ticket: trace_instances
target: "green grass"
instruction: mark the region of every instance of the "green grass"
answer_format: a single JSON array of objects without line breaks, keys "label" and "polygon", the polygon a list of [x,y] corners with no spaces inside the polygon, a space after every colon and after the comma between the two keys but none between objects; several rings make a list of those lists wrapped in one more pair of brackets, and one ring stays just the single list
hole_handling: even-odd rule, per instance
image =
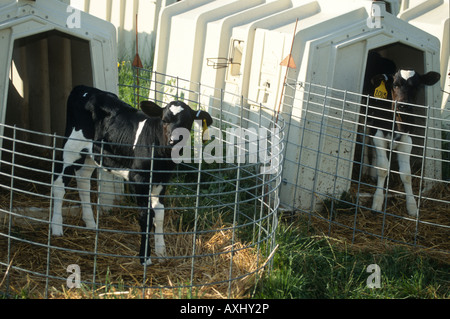
[{"label": "green grass", "polygon": [[[284,299],[288,298],[335,299],[417,298],[426,299],[450,298],[449,276],[450,266],[423,254],[401,247],[397,246],[383,252],[374,253],[354,250],[339,241],[323,236],[310,236],[300,229],[304,228],[298,223],[286,224],[281,223],[277,233],[277,241],[279,248],[274,258],[273,270],[260,281],[254,293],[254,298]],[[367,288],[367,279],[372,273],[367,271],[367,267],[372,264],[376,264],[380,267],[381,283],[381,288]]]},{"label": "green grass", "polygon": [[[118,63],[119,84],[120,84],[118,91],[120,99],[133,106],[135,106],[136,102],[135,98],[138,93],[142,96],[141,100],[147,99],[149,91],[151,74],[150,67],[146,66],[142,69],[138,70],[134,69],[130,61],[122,61]],[[136,87],[138,84],[139,80],[139,92]]]}]

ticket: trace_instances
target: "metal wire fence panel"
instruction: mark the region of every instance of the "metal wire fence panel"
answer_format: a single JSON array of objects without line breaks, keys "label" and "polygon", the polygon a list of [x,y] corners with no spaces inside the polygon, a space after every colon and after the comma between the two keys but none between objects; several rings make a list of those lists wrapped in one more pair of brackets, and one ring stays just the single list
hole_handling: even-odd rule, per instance
[{"label": "metal wire fence panel", "polygon": [[196,123],[191,133],[190,148],[177,158],[179,163],[163,197],[165,209],[164,235],[167,251],[167,257],[152,255],[153,266],[141,266],[138,256],[140,233],[134,185],[98,169],[88,180],[91,185],[90,195],[98,227],[87,230],[81,218],[81,202],[76,181],[72,181],[64,199],[64,237],[53,237],[50,228],[53,202],[52,179],[57,165],[61,163],[63,137],[27,130],[7,123],[1,124],[0,200],[0,293],[7,296],[48,297],[93,297],[116,298],[139,297],[161,298],[184,297],[240,297],[246,295],[260,273],[268,268],[276,249],[275,235],[280,211],[306,217],[309,226],[316,230],[368,248],[392,242],[420,247],[449,256],[450,214],[449,180],[450,176],[449,136],[438,108],[415,105],[416,123],[412,136],[414,145],[411,158],[413,189],[419,212],[418,217],[410,217],[406,210],[404,190],[395,161],[398,151],[389,146],[386,150],[390,155],[389,175],[385,187],[383,210],[372,210],[373,195],[377,188],[369,173],[378,167],[370,158],[375,149],[367,135],[366,96],[313,84],[288,80],[280,116],[273,110],[229,92],[144,69],[132,69],[132,79],[120,79],[119,97],[137,108],[140,101],[150,99],[163,106],[167,101],[182,100],[193,108],[209,111],[214,122],[205,135],[201,123]]},{"label": "metal wire fence panel", "polygon": [[399,142],[386,139],[386,151],[389,156],[388,178],[383,188],[385,196],[382,210],[372,210],[373,195],[377,188],[377,182],[370,176],[376,176],[377,163],[372,157],[375,150],[368,132],[372,128],[366,117],[367,97],[354,93],[313,84],[287,80],[282,116],[286,119],[286,143],[283,170],[283,181],[280,193],[283,209],[306,216],[311,226],[329,235],[347,239],[353,243],[359,243],[368,247],[383,244],[387,241],[427,248],[441,252],[448,258],[450,250],[449,240],[450,236],[449,157],[449,136],[445,128],[449,126],[441,116],[441,110],[433,106],[412,105],[415,115],[415,124],[411,135],[413,142],[411,160],[413,193],[418,206],[418,217],[411,217],[406,211],[405,192],[400,176],[397,160],[399,153],[392,145]]},{"label": "metal wire fence panel", "polygon": [[[277,226],[283,155],[284,122],[275,120],[271,112],[261,105],[256,113],[244,98],[239,97],[240,104],[229,105],[221,99],[222,94],[204,96],[200,85],[165,76],[163,82],[152,84],[152,72],[138,68],[133,85],[120,87],[121,97],[137,107],[140,101],[153,96],[162,97],[156,101],[163,106],[163,100],[181,99],[193,108],[207,110],[215,120],[207,132],[208,140],[201,127],[194,126],[191,136],[191,147],[183,155],[162,198],[165,208],[164,236],[167,250],[167,257],[152,256],[153,266],[141,266],[138,255],[140,231],[133,183],[112,177],[100,168],[90,177],[84,177],[91,185],[90,196],[97,224],[95,229],[87,229],[81,218],[81,202],[76,181],[72,181],[66,192],[63,205],[64,235],[60,237],[52,236],[50,227],[54,197],[52,183],[55,167],[62,162],[61,156],[63,136],[45,135],[52,142],[47,145],[33,142],[34,138],[44,134],[5,124],[0,126],[2,134],[0,172],[0,292],[7,296],[48,297],[148,297],[153,298],[190,297],[241,297],[246,295],[259,275],[269,267],[275,248],[275,233]],[[110,171],[122,171],[122,167],[110,167]]]}]

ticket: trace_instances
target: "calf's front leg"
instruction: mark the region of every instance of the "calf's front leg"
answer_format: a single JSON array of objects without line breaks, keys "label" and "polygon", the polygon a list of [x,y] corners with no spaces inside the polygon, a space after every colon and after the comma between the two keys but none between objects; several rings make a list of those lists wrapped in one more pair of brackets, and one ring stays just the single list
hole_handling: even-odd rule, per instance
[{"label": "calf's front leg", "polygon": [[159,197],[163,191],[163,185],[159,185],[152,188],[151,197],[151,206],[154,212],[155,239],[155,252],[158,257],[166,257],[166,249],[165,245],[163,223],[164,225],[164,206],[161,202]]},{"label": "calf's front leg", "polygon": [[142,208],[141,211],[140,220],[141,238],[139,254],[140,258],[141,265],[151,265],[152,263],[150,256],[151,251],[149,239],[150,232],[153,221],[154,215],[154,211],[151,209]]},{"label": "calf's front leg", "polygon": [[406,199],[406,207],[409,215],[413,217],[417,217],[418,211],[416,200],[415,200],[412,188],[411,168],[410,165],[410,156],[412,149],[412,138],[408,135],[402,135],[400,142],[397,147],[398,152],[398,157],[399,171],[401,179],[405,189]]},{"label": "calf's front leg", "polygon": [[388,172],[389,162],[387,155],[387,147],[388,143],[386,139],[385,140],[382,131],[377,131],[377,132],[373,139],[373,144],[375,145],[376,157],[377,183],[377,188],[375,192],[373,197],[372,210],[381,211],[383,206],[384,200],[384,187]]},{"label": "calf's front leg", "polygon": [[155,252],[158,257],[166,257],[166,250],[163,225],[164,221],[164,206],[160,200],[160,196],[163,192],[165,188],[161,185],[153,186],[151,191],[150,202],[151,206],[150,209],[144,207],[144,203],[149,203],[141,197],[140,203],[141,211],[140,222],[141,232],[140,259],[141,263],[149,265],[152,264],[150,256],[150,251],[149,234],[153,225],[155,228]]},{"label": "calf's front leg", "polygon": [[83,218],[84,223],[85,221],[86,228],[95,229],[97,224],[94,219],[93,214],[91,202],[91,195],[90,191],[91,183],[91,178],[92,174],[95,169],[95,163],[91,158],[86,158],[84,165],[75,171],[76,178],[77,182],[77,186],[80,198],[82,208]]}]

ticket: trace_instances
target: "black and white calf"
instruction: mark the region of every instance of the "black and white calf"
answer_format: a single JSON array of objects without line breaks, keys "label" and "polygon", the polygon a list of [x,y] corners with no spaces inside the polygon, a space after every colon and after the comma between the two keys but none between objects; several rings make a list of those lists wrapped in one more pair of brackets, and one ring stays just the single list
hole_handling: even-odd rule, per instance
[{"label": "black and white calf", "polygon": [[[66,137],[63,148],[63,160],[54,177],[53,189],[54,203],[52,221],[52,235],[63,236],[62,217],[62,205],[65,189],[73,176],[77,177],[77,184],[82,205],[83,219],[87,228],[96,228],[90,201],[90,178],[94,170],[98,166],[134,183],[138,206],[141,210],[140,223],[142,235],[139,254],[141,263],[151,264],[147,225],[155,225],[155,252],[157,256],[165,256],[166,252],[163,234],[164,206],[160,197],[164,192],[175,164],[171,158],[171,148],[180,141],[180,137],[172,134],[176,128],[191,129],[194,120],[205,120],[208,126],[213,123],[211,117],[206,111],[195,111],[183,102],[175,101],[168,104],[163,108],[150,101],[141,102],[142,112],[119,100],[116,95],[86,86],[77,86],[72,91],[67,102],[67,110]],[[152,161],[152,148],[154,144],[154,158]]]},{"label": "black and white calf", "polygon": [[[413,70],[399,70],[391,74],[382,73],[370,77],[370,95],[375,97],[389,100],[370,99],[368,113],[368,123],[372,128],[370,132],[376,155],[377,188],[373,197],[372,210],[382,210],[384,199],[384,187],[389,168],[388,149],[396,150],[400,176],[405,189],[406,197],[406,208],[410,216],[418,216],[418,211],[412,188],[410,158],[413,145],[410,134],[415,124],[414,108],[411,104],[416,103],[416,96],[422,85],[433,85],[439,81],[440,74],[432,71],[422,75]],[[368,64],[371,63],[375,65],[369,65],[372,71],[391,69],[395,66],[392,61],[376,56],[369,57]]]}]

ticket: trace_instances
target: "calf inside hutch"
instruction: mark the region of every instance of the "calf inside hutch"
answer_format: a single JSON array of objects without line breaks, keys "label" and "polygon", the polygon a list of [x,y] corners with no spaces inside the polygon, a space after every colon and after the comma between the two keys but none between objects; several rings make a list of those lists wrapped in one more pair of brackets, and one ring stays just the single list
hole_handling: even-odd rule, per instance
[{"label": "calf inside hutch", "polygon": [[390,45],[369,51],[365,70],[359,132],[352,180],[361,193],[369,194],[370,201],[364,204],[375,211],[382,211],[385,201],[384,190],[395,190],[399,193],[406,195],[406,211],[405,216],[417,217],[418,213],[416,199],[422,189],[420,180],[421,172],[424,168],[425,144],[424,138],[427,125],[427,111],[424,86],[434,85],[439,82],[440,74],[436,72],[431,71],[424,74],[424,52],[400,43]]}]

